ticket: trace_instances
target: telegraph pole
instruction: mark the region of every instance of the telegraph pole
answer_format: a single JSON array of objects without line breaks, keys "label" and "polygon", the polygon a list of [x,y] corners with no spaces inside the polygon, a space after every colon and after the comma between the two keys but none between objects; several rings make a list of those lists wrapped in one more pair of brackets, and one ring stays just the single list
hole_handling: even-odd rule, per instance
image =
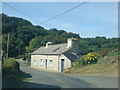
[{"label": "telegraph pole", "polygon": [[7,45],[7,56],[6,56],[8,59],[9,55],[9,34],[8,32],[8,36]]}]

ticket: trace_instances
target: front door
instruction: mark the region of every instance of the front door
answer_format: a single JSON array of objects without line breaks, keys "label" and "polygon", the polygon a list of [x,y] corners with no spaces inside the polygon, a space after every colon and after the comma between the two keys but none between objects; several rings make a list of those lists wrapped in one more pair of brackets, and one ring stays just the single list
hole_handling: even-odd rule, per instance
[{"label": "front door", "polygon": [[65,71],[64,70],[64,59],[61,59],[61,72]]},{"label": "front door", "polygon": [[45,69],[47,69],[47,59],[45,59]]}]

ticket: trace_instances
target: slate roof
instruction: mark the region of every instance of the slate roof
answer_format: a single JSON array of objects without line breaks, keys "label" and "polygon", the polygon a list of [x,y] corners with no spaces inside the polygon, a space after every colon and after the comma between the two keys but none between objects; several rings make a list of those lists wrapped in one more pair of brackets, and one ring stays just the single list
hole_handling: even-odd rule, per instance
[{"label": "slate roof", "polygon": [[67,48],[67,43],[63,44],[61,44],[49,45],[49,46],[47,49],[46,46],[43,46],[33,52],[32,54],[60,54],[69,50],[71,48]]},{"label": "slate roof", "polygon": [[74,61],[79,58],[78,56],[73,54],[74,53],[64,53],[65,56],[72,61]]},{"label": "slate roof", "polygon": [[62,44],[50,45],[49,46],[47,49],[46,46],[43,46],[33,52],[32,55],[40,55],[41,53],[41,55],[45,54],[46,55],[48,54],[53,55],[51,54],[55,55],[58,54],[56,55],[63,54],[69,59],[69,60],[74,61],[79,58],[78,57],[78,56],[72,53],[69,53],[69,50],[72,48],[67,48],[67,42],[66,44]]}]

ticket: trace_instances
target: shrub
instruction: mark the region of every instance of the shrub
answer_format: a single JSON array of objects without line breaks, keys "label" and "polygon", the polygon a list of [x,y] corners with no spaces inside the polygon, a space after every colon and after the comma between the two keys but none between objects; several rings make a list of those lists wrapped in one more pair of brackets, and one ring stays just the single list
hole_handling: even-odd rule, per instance
[{"label": "shrub", "polygon": [[80,60],[78,59],[74,62],[72,62],[72,67],[79,67],[80,65]]},{"label": "shrub", "polygon": [[91,64],[89,65],[97,63],[99,56],[99,54],[94,52],[90,52],[92,53],[88,53],[88,54],[83,56],[80,60],[80,64],[85,65]]},{"label": "shrub", "polygon": [[9,72],[7,73],[15,72],[20,70],[19,67],[19,63],[17,61],[16,62],[14,58],[8,58],[4,60],[3,67],[3,72]]}]

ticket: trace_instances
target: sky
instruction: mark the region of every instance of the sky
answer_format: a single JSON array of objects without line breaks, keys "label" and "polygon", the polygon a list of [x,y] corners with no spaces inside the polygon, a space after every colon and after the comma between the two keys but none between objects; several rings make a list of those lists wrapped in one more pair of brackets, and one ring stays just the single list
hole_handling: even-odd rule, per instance
[{"label": "sky", "polygon": [[[68,32],[71,32],[79,34],[81,37],[85,38],[89,37],[104,36],[108,38],[118,37],[118,3],[116,2],[88,2],[68,12],[45,23],[40,23],[50,18],[66,11],[78,5],[83,2],[7,2],[6,1],[7,5],[2,2],[2,13],[4,13],[9,16],[13,16],[22,18],[30,21],[33,25],[37,25],[42,26],[46,29],[56,28],[59,30],[64,30]],[[14,8],[11,8],[12,7]]]}]

